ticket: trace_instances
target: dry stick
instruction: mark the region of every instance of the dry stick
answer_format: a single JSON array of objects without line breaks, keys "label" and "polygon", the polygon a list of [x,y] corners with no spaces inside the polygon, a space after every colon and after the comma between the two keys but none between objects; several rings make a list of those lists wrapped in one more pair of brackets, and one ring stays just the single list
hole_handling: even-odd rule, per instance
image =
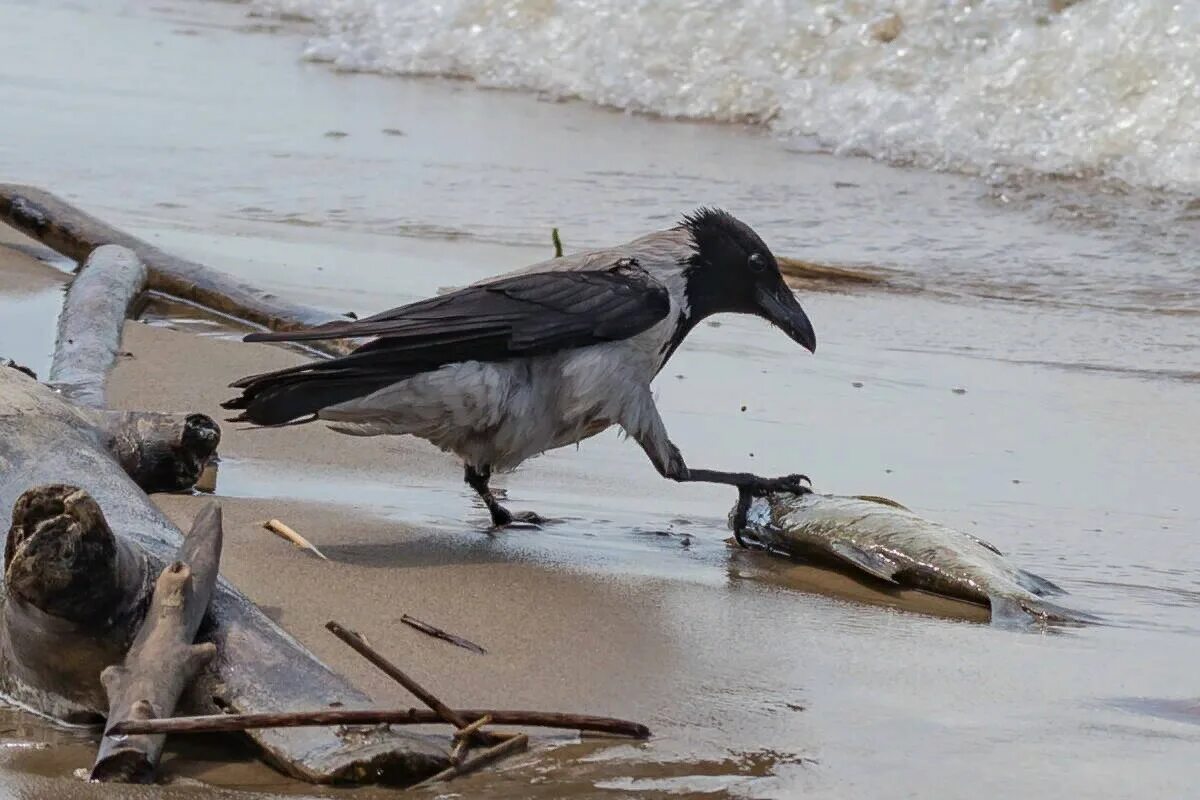
[{"label": "dry stick", "polygon": [[147,270],[132,250],[109,244],[92,251],[68,289],[60,315],[54,354],[47,382],[61,391],[63,395],[74,402],[94,408],[104,408],[106,380],[117,360],[124,324],[136,300],[146,286]]},{"label": "dry stick", "polygon": [[[114,722],[127,718],[151,718],[171,714],[183,690],[217,653],[214,643],[193,644],[216,584],[222,543],[222,520],[219,506],[210,500],[201,508],[179,550],[178,560],[166,567],[156,583],[147,615],[122,665],[110,666],[101,673],[101,681],[109,701],[109,721]],[[166,737],[152,735],[115,738],[108,734],[103,738],[90,776],[92,780],[143,783],[152,782]]]},{"label": "dry stick", "polygon": [[470,740],[468,738],[456,740],[449,757],[449,760],[452,765],[457,765],[461,764],[468,753],[470,749]]},{"label": "dry stick", "polygon": [[[198,263],[174,256],[138,238],[105,223],[49,192],[30,186],[0,183],[0,220],[81,264],[95,248],[108,244],[117,244],[132,250],[147,267],[149,288],[237,317],[273,330],[296,330],[345,319],[319,310],[287,302],[276,296]],[[309,343],[312,348],[335,355],[343,355],[353,347],[347,340],[322,340]]]},{"label": "dry stick", "polygon": [[436,783],[447,781],[459,776],[473,772],[512,753],[525,750],[528,745],[528,737],[524,734],[518,734],[481,752],[474,757],[460,764],[454,765],[409,788],[413,790],[424,788]]},{"label": "dry stick", "polygon": [[401,617],[401,622],[428,635],[480,654],[488,653],[483,647],[462,637],[456,635],[405,614]]},{"label": "dry stick", "polygon": [[449,759],[452,764],[459,765],[470,750],[472,735],[478,731],[484,726],[491,723],[492,719],[491,715],[484,715],[467,726],[458,730],[454,735],[455,743]]},{"label": "dry stick", "polygon": [[399,683],[432,710],[444,721],[460,729],[465,727],[469,724],[467,720],[437,698],[427,690],[371,647],[359,633],[345,628],[335,621],[329,621],[324,627],[387,675]]},{"label": "dry stick", "polygon": [[489,714],[485,714],[474,721],[465,727],[455,732],[454,738],[458,740],[468,739],[474,733],[493,721],[493,717]]},{"label": "dry stick", "polygon": [[464,728],[458,729],[454,736],[454,750],[450,750],[450,764],[460,764],[470,750],[470,742],[472,735],[486,725],[492,723],[492,714],[485,714]]},{"label": "dry stick", "polygon": [[263,524],[264,528],[274,533],[278,536],[290,542],[297,547],[310,551],[323,560],[329,561],[327,557],[313,544],[289,526],[277,519],[271,519]]},{"label": "dry stick", "polygon": [[[406,689],[437,714],[441,720],[459,729],[467,727],[469,723],[467,719],[452,709],[380,654],[358,633],[345,628],[335,621],[328,621],[325,627],[337,637]],[[472,738],[483,744],[493,743],[498,740],[492,734],[478,732]]]},{"label": "dry stick", "polygon": [[[424,725],[445,722],[444,718],[430,710],[409,708],[387,710],[365,709],[342,709],[295,712],[245,714],[221,714],[148,720],[123,721],[109,730],[113,734],[158,733],[204,733],[239,732],[269,728],[282,728],[354,725]],[[635,722],[613,718],[560,712],[545,712],[525,710],[456,709],[452,712],[465,719],[491,716],[493,725],[521,727],[539,727],[623,736],[638,739],[650,738],[651,732],[646,726]]]}]

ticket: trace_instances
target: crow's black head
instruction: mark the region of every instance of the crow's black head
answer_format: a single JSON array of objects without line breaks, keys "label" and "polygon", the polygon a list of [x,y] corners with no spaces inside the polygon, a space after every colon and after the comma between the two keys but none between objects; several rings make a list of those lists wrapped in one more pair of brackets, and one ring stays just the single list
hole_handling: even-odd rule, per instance
[{"label": "crow's black head", "polygon": [[773,324],[811,352],[816,350],[815,333],[809,319],[782,278],[776,258],[757,234],[747,225],[723,210],[702,208],[682,218],[681,226],[691,234],[695,251],[685,272],[691,324],[715,313],[727,312],[755,314]]}]

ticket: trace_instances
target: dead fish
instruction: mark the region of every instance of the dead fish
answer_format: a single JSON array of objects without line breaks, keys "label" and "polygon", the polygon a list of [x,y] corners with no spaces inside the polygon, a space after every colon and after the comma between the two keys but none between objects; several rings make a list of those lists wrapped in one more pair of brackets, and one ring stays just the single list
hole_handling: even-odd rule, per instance
[{"label": "dead fish", "polygon": [[1039,621],[1079,624],[1098,621],[1096,617],[1058,605],[1044,598],[1066,593],[1059,586],[1046,579],[1012,565],[994,545],[967,533],[921,517],[887,498],[782,492],[760,497],[743,497],[728,518],[736,536],[749,538],[768,549],[805,559],[825,561],[862,571],[886,582],[990,606],[992,624]]}]

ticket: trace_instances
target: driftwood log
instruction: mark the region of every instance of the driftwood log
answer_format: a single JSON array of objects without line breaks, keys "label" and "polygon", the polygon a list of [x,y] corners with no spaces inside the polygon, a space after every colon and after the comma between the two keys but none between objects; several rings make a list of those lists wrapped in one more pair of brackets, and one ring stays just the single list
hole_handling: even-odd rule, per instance
[{"label": "driftwood log", "polygon": [[[169,254],[145,241],[106,224],[49,192],[34,187],[0,183],[0,220],[53,249],[82,264],[96,248],[113,243],[131,250],[148,269],[147,287],[274,330],[293,330],[345,319],[328,313],[289,302],[201,264]],[[311,342],[312,348],[336,355],[347,353],[352,345],[342,340]]]},{"label": "driftwood log", "polygon": [[[127,719],[151,719],[171,716],[183,691],[216,655],[216,646],[210,642],[193,643],[208,607],[218,574],[223,535],[219,505],[210,501],[199,512],[174,561],[163,570],[155,585],[147,614],[123,664],[108,667],[100,674],[101,682],[108,699],[108,725]],[[166,737],[162,735],[150,735],[115,737],[106,729],[91,774],[92,780],[148,783],[153,780]]]},{"label": "driftwood log", "polygon": [[[104,667],[121,662],[145,614],[155,578],[177,555],[183,535],[150,501],[113,456],[91,410],[79,408],[17,370],[0,367],[0,508],[13,508],[28,487],[59,484],[81,487],[91,500],[61,498],[41,511],[24,510],[9,536],[0,621],[0,692],[49,716],[74,722],[99,722],[109,706],[98,676]],[[213,714],[299,711],[317,708],[368,709],[371,700],[315,658],[224,579],[218,579],[200,639],[217,645],[217,655],[179,702],[184,713]],[[409,784],[447,767],[447,752],[428,739],[391,730],[343,730],[308,728],[254,731],[248,734],[268,761],[292,776],[314,782],[376,782]],[[46,537],[55,526],[70,536],[45,539],[45,548],[25,539]],[[70,588],[49,592],[50,585]]]},{"label": "driftwood log", "polygon": [[145,267],[131,250],[114,245],[106,245],[93,250],[77,273],[68,290],[60,316],[54,356],[47,381],[73,402],[96,408],[103,408],[106,379],[118,359],[123,324],[145,287],[147,275]]}]

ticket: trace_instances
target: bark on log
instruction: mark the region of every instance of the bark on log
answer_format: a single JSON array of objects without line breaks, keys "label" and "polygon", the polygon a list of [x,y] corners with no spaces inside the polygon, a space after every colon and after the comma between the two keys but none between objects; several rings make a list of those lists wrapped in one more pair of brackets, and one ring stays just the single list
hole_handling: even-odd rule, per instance
[{"label": "bark on log", "polygon": [[[86,623],[46,613],[15,593],[6,591],[0,623],[0,690],[27,706],[64,719],[98,719],[108,708],[98,677],[104,667],[120,661],[132,636],[137,616],[123,613],[127,605],[144,610],[152,578],[174,557],[183,536],[114,461],[96,428],[62,397],[15,370],[0,367],[0,508],[11,508],[28,487],[61,482],[80,487],[101,507],[113,545],[110,553],[98,524],[81,526],[77,541],[91,541],[82,531],[98,532],[98,544],[72,556],[77,560],[99,553],[101,579],[94,590],[119,594],[117,605],[102,612],[96,604],[79,605],[78,615],[88,618]],[[180,708],[186,713],[293,711],[326,708],[367,709],[374,704],[343,677],[328,669],[225,580],[220,578],[213,595],[209,620],[201,638],[217,645],[218,655],[186,694]],[[409,784],[446,767],[447,752],[428,739],[391,730],[341,730],[307,728],[250,732],[267,760],[294,777],[315,782],[375,782]],[[30,645],[31,636],[49,644],[40,659]],[[20,545],[26,526],[20,526],[13,548]],[[93,520],[91,515],[76,513],[81,520]]]},{"label": "bark on log", "polygon": [[[329,313],[292,303],[198,263],[174,256],[136,237],[114,228],[48,192],[34,187],[0,183],[0,220],[82,264],[96,247],[114,243],[133,251],[148,269],[148,287],[153,289],[274,330],[294,330],[345,319]],[[353,346],[344,340],[312,341],[312,348],[336,355],[346,354]]]},{"label": "bark on log", "polygon": [[[122,665],[109,666],[99,676],[108,699],[108,725],[127,719],[151,719],[171,716],[183,691],[215,656],[217,648],[210,642],[193,644],[217,580],[223,536],[220,507],[211,501],[202,508],[180,548],[176,561],[163,570],[156,582],[147,615]],[[115,737],[105,730],[90,779],[109,782],[152,783],[166,737],[162,735]]]},{"label": "bark on log", "polygon": [[104,408],[106,378],[117,361],[124,322],[146,285],[147,270],[132,251],[115,245],[106,245],[93,250],[81,267],[67,292],[59,318],[57,339],[48,382],[70,400],[94,408]]}]

